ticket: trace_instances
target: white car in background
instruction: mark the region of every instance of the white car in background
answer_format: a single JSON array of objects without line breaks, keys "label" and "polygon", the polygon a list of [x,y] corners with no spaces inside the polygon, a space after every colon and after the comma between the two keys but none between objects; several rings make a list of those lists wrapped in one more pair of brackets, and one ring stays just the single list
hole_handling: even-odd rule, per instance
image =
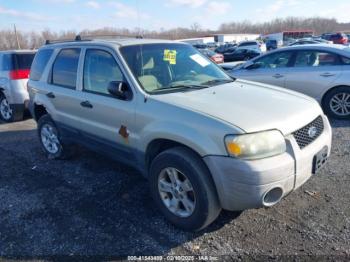
[{"label": "white car in background", "polygon": [[242,48],[253,49],[263,53],[267,51],[266,44],[260,41],[255,40],[253,41],[244,41],[239,43],[237,47],[237,49]]},{"label": "white car in background", "polygon": [[27,83],[31,65],[35,55],[36,51],[30,50],[9,50],[0,52],[0,119],[7,122],[19,121],[23,119],[24,113],[28,107],[29,97],[27,90]]},{"label": "white car in background", "polygon": [[317,45],[308,45],[294,46],[282,48],[257,57],[241,65],[235,67],[231,70],[224,68],[233,77],[264,83],[286,88],[306,94],[316,99],[321,105],[323,109],[330,117],[340,119],[350,119],[350,47],[343,45],[338,45],[321,44]]}]

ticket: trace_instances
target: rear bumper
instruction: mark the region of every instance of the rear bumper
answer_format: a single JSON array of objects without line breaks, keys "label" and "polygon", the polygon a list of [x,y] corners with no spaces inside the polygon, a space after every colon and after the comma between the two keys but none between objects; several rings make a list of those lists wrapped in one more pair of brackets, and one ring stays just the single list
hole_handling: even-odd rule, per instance
[{"label": "rear bumper", "polygon": [[[292,135],[286,136],[287,152],[277,156],[264,159],[248,161],[222,156],[205,156],[204,160],[209,168],[215,183],[221,204],[224,209],[231,210],[242,210],[267,206],[271,206],[277,203],[284,197],[307,181],[312,175],[312,165],[314,156],[326,146],[328,147],[328,155],[330,154],[331,144],[331,128],[327,118],[323,116],[325,128],[323,133],[311,144],[301,150]],[[266,194],[275,189],[281,194],[273,200]]]}]

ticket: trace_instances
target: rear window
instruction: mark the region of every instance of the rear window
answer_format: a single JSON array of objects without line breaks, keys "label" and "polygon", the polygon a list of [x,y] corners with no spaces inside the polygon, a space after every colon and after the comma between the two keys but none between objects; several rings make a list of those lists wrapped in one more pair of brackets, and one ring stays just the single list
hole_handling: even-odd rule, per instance
[{"label": "rear window", "polygon": [[34,53],[28,53],[26,54],[5,54],[3,57],[2,71],[3,70],[7,71],[12,70],[17,70],[30,69],[35,55]]},{"label": "rear window", "polygon": [[34,59],[31,69],[30,75],[30,79],[36,81],[40,80],[40,79],[47,64],[53,52],[53,49],[42,49],[44,50],[39,50]]}]

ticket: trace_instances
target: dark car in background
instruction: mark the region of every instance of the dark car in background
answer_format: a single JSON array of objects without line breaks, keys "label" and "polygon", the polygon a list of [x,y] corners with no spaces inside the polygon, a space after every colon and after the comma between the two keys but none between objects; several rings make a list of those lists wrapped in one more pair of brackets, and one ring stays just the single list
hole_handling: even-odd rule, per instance
[{"label": "dark car in background", "polygon": [[214,50],[217,53],[223,54],[223,53],[234,50],[237,48],[237,44],[233,44],[229,43],[227,44],[225,44],[220,46]]},{"label": "dark car in background", "polygon": [[258,50],[246,48],[240,48],[224,53],[224,60],[225,62],[240,61],[246,61],[258,56],[262,53],[258,51]]},{"label": "dark car in background", "polygon": [[198,49],[198,51],[202,53],[204,55],[211,59],[211,60],[217,64],[223,63],[224,61],[224,56],[221,54],[216,53],[213,51],[209,49]]},{"label": "dark car in background", "polygon": [[302,45],[317,44],[321,44],[321,42],[316,40],[304,40],[300,39],[302,40],[298,40],[288,45],[291,46]]},{"label": "dark car in background", "polygon": [[338,32],[339,33],[326,33],[321,36],[322,38],[326,40],[331,41],[335,44],[348,44],[348,36],[346,34]]}]

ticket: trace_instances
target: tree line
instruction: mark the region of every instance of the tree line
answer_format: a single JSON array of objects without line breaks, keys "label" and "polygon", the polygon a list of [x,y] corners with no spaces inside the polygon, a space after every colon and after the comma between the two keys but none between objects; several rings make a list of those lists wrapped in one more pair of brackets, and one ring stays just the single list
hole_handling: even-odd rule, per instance
[{"label": "tree line", "polygon": [[0,30],[0,50],[16,49],[19,47],[22,49],[35,49],[44,44],[46,39],[73,39],[78,34],[84,37],[94,37],[110,35],[118,35],[122,37],[127,36],[136,36],[141,35],[148,38],[173,39],[180,39],[204,36],[221,33],[245,33],[264,34],[292,30],[311,30],[316,34],[320,34],[328,32],[345,31],[350,31],[350,23],[340,23],[335,19],[317,17],[311,18],[288,17],[275,19],[267,22],[254,23],[247,21],[223,23],[216,31],[204,29],[197,23],[192,24],[189,28],[180,27],[171,29],[151,30],[144,30],[137,28],[133,29],[119,28],[113,28],[107,27],[96,30],[68,31],[55,32],[48,29],[38,32],[29,32],[17,31],[17,36],[14,30]]}]

